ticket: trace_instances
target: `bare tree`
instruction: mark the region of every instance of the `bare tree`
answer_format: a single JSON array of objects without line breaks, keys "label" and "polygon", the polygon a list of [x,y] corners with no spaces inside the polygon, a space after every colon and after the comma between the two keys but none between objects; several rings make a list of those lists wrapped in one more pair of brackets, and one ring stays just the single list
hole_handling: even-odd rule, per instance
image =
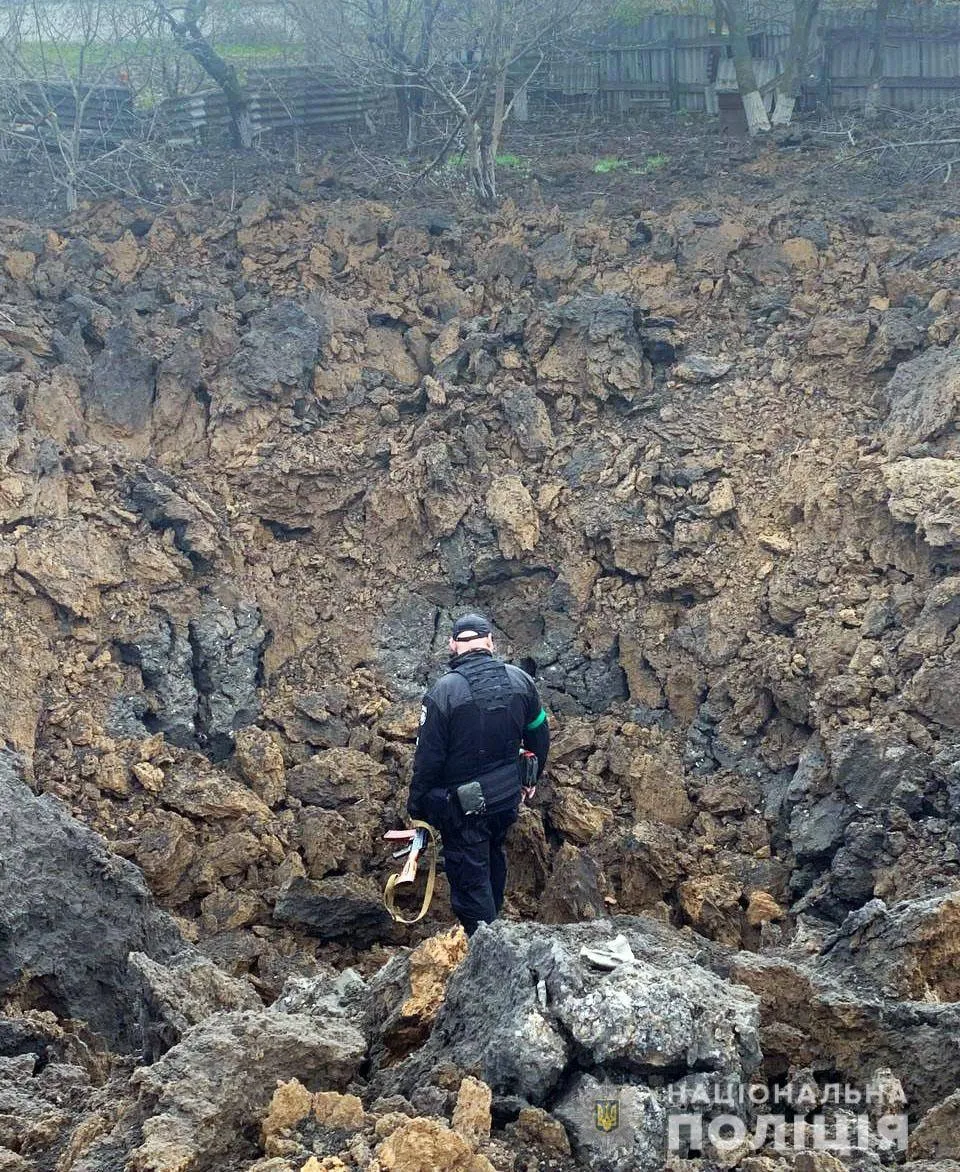
[{"label": "bare tree", "polygon": [[809,56],[811,37],[820,9],[820,0],[794,0],[790,40],[783,72],[777,81],[775,103],[771,121],[773,126],[787,126],[792,120],[800,79]]},{"label": "bare tree", "polygon": [[[431,122],[435,141],[441,144],[428,167],[436,166],[446,158],[455,145],[462,147],[471,186],[481,206],[492,206],[497,200],[496,159],[506,124],[516,104],[526,102],[526,86],[544,64],[548,55],[569,33],[587,7],[588,0],[332,0],[340,15],[318,25],[318,16],[327,0],[286,0],[295,7],[301,25],[313,22],[315,58],[356,79],[389,88],[395,97],[405,140],[409,149],[422,139],[423,124]],[[593,0],[590,11],[596,13],[598,0]]]},{"label": "bare tree", "polygon": [[226,100],[231,126],[231,137],[234,147],[247,148],[252,147],[253,137],[252,125],[246,92],[240,82],[236,68],[217,52],[203,28],[203,24],[208,11],[207,0],[186,0],[182,5],[162,0],[154,0],[156,13],[172,32],[176,42],[220,88]]},{"label": "bare tree", "polygon": [[314,69],[352,84],[388,91],[395,105],[402,137],[408,151],[414,152],[418,146],[427,91],[415,80],[430,69],[434,48],[434,24],[443,0],[281,0],[285,11],[299,29],[308,62]]},{"label": "bare tree", "polygon": [[74,210],[93,169],[107,157],[124,151],[135,127],[131,78],[149,60],[155,40],[155,20],[149,8],[135,3],[113,3],[109,0],[75,0],[69,5],[46,6],[41,0],[26,0],[3,10],[5,22],[0,31],[0,59],[7,77],[2,129],[8,139],[42,155],[54,184],[63,189],[68,210]]}]

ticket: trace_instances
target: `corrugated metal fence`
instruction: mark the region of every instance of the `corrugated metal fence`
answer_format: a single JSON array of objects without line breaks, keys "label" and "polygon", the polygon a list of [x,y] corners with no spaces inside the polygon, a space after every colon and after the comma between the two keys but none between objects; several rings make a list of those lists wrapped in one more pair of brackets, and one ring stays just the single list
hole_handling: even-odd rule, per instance
[{"label": "corrugated metal fence", "polygon": [[115,142],[138,133],[142,120],[135,111],[132,93],[128,86],[105,85],[96,86],[42,81],[5,81],[0,78],[0,102],[5,120],[15,127],[40,134],[45,131],[53,132],[56,126],[70,128],[77,126],[90,137],[96,137],[106,142]]},{"label": "corrugated metal fence", "polygon": [[[277,131],[361,123],[383,104],[384,92],[367,88],[347,86],[323,77],[303,67],[278,67],[248,71],[246,93],[252,131],[256,135]],[[206,141],[226,134],[230,122],[226,100],[221,90],[213,89],[166,100],[162,103],[160,121],[166,136],[172,140]]]},{"label": "corrugated metal fence", "polygon": [[[590,112],[600,117],[618,117],[653,107],[714,113],[736,87],[727,39],[706,16],[662,14],[648,16],[632,25],[612,26],[590,45],[549,60],[529,84],[529,108],[534,112],[563,110]],[[79,96],[84,130],[113,140],[146,132],[146,123],[170,140],[203,141],[224,136],[230,121],[223,93],[216,88],[163,101],[147,120],[137,115],[129,88],[112,86],[81,88],[0,82],[0,105],[11,107],[6,113],[40,125],[55,111],[61,125],[74,122]],[[905,110],[960,104],[960,3],[890,18],[886,24],[882,105]],[[249,70],[246,90],[253,133],[364,124],[385,107],[388,90],[349,85],[301,66]],[[826,108],[839,112],[863,106],[872,54],[873,12],[836,8],[827,11],[813,41],[805,88]],[[780,70],[789,45],[789,25],[780,19],[754,23],[749,38],[761,86],[770,82]],[[515,86],[528,77],[534,62],[520,61],[512,74]]]}]

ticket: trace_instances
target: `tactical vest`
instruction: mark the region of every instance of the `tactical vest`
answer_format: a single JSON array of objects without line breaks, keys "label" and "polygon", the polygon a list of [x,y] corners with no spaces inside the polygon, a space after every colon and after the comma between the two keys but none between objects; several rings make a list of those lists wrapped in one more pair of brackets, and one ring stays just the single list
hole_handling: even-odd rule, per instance
[{"label": "tactical vest", "polygon": [[481,748],[478,753],[478,775],[475,779],[481,784],[488,813],[498,813],[518,804],[521,790],[521,779],[516,746],[511,743],[496,745],[506,739],[511,706],[517,695],[505,665],[498,660],[485,656],[469,657],[452,669],[466,681],[482,722]]}]

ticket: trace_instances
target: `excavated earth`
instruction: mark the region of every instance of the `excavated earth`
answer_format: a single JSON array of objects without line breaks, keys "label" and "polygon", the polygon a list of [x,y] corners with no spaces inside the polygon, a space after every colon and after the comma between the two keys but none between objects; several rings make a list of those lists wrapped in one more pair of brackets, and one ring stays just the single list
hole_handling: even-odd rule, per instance
[{"label": "excavated earth", "polygon": [[[56,227],[0,223],[0,1172],[647,1169],[664,1167],[668,1089],[724,1077],[741,1085],[808,1084],[821,1105],[838,1081],[908,1099],[912,1167],[944,1170],[960,1160],[960,221],[941,189],[898,198],[835,188],[828,159],[754,149],[702,182],[617,177],[616,198],[566,195],[560,211],[532,181],[493,214],[365,199],[326,172],[160,211],[101,203]],[[392,862],[380,836],[402,821],[421,693],[442,668],[450,617],[468,607],[491,615],[503,654],[536,674],[555,736],[548,777],[512,834],[506,920],[467,942],[455,931],[443,881],[428,919],[411,929],[390,924],[379,897]],[[793,1161],[770,1148],[679,1153],[675,1167],[775,1172]],[[879,1167],[894,1157],[879,1148],[844,1159],[823,1153],[798,1158],[800,1172]],[[618,1087],[625,1128],[612,1148],[591,1122],[592,1103]],[[598,970],[584,954],[618,938],[619,959]]]}]

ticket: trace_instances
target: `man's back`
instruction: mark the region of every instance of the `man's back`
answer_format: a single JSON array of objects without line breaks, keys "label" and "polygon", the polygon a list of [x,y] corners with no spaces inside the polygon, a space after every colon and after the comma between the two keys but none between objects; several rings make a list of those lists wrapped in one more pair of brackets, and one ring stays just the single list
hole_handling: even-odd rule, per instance
[{"label": "man's back", "polygon": [[536,720],[542,708],[533,680],[517,666],[505,664],[485,651],[474,651],[453,660],[451,668],[425,696],[416,777],[426,771],[431,786],[451,788],[472,780],[498,764],[516,759],[528,724]]}]

